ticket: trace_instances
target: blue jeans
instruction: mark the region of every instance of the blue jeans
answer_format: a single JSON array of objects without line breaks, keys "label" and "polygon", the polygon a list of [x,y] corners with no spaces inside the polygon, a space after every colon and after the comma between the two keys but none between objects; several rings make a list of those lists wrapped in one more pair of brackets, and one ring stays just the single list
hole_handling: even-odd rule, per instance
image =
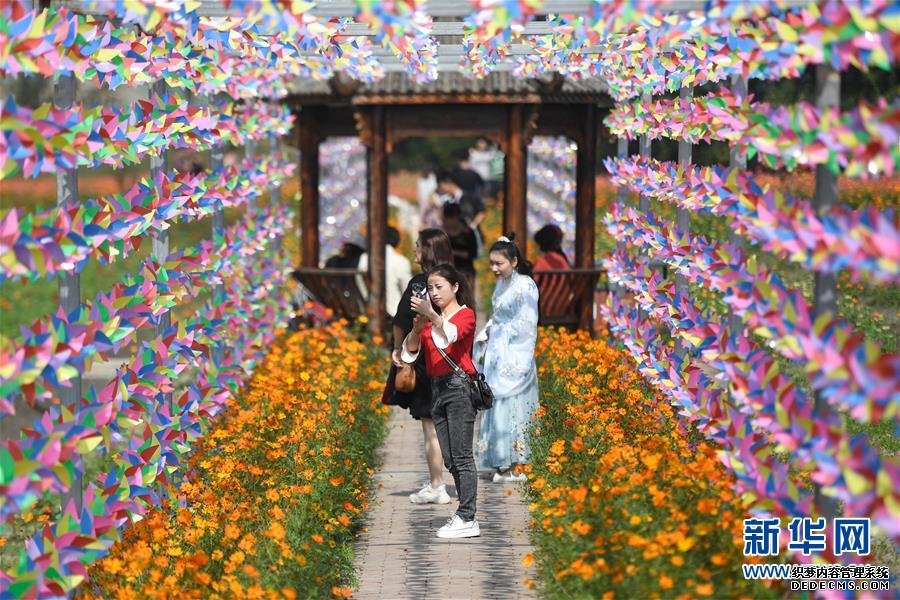
[{"label": "blue jeans", "polygon": [[455,514],[465,521],[471,521],[475,518],[477,487],[477,475],[473,453],[473,442],[475,411],[471,403],[468,381],[456,374],[432,377],[432,389],[433,395],[432,416],[444,463],[454,479],[460,504]]}]

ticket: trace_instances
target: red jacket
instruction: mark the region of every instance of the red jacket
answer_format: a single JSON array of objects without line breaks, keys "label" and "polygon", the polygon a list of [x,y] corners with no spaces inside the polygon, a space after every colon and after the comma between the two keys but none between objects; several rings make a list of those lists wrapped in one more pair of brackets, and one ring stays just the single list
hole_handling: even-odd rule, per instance
[{"label": "red jacket", "polygon": [[[464,306],[444,321],[443,328],[449,339],[445,342],[439,335],[443,351],[470,376],[474,376],[476,372],[472,359],[472,350],[475,334],[476,322],[474,310]],[[429,322],[421,333],[420,340],[420,350],[425,352],[426,370],[430,378],[451,374],[454,370],[441,355],[437,348],[433,333],[433,325]],[[404,341],[403,352],[403,360],[407,362],[413,362],[418,354],[409,355]]]}]

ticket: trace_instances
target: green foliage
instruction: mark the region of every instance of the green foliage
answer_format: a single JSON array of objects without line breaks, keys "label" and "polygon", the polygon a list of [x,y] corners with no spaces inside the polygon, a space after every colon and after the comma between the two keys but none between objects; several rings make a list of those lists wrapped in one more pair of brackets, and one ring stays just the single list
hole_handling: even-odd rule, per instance
[{"label": "green foliage", "polygon": [[394,172],[403,170],[412,171],[421,171],[431,167],[437,167],[451,170],[457,166],[461,158],[468,156],[467,152],[474,144],[477,138],[472,136],[458,137],[438,137],[431,136],[405,139],[396,143],[390,157],[390,171]]}]

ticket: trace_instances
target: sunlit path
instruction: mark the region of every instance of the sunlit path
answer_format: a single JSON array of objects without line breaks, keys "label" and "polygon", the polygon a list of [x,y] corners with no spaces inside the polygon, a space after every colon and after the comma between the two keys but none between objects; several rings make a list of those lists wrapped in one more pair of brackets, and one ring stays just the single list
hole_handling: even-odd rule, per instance
[{"label": "sunlit path", "polygon": [[516,486],[494,484],[479,479],[478,500],[478,519],[481,525],[482,537],[465,540],[438,540],[434,533],[456,507],[455,489],[450,491],[454,501],[448,505],[412,505],[407,495],[422,486],[425,475],[423,457],[424,453],[420,425],[409,417],[405,410],[395,408],[390,423],[390,430],[383,452],[383,466],[376,476],[379,486],[370,511],[368,528],[357,543],[356,572],[359,586],[352,597],[379,599],[439,597],[448,598],[536,598],[536,593],[525,586],[524,579],[531,576],[522,565],[522,558],[531,550],[527,534],[528,514],[527,507]]}]

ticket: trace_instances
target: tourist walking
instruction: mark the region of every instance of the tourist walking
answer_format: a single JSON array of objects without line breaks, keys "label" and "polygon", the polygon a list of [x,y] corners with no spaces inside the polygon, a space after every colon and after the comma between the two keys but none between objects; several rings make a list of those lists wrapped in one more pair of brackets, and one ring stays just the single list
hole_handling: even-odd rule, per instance
[{"label": "tourist walking", "polygon": [[402,367],[401,350],[402,342],[412,329],[415,315],[412,309],[411,298],[415,295],[422,297],[426,296],[427,280],[426,271],[437,264],[452,262],[452,252],[449,238],[445,232],[439,229],[429,228],[421,231],[414,245],[415,259],[423,271],[412,277],[405,289],[397,306],[392,326],[393,338],[392,366],[386,394],[392,396],[391,402],[409,410],[411,417],[421,421],[424,439],[425,455],[429,473],[429,481],[418,491],[410,494],[409,499],[413,504],[446,504],[452,502],[443,480],[443,458],[431,414],[432,402],[431,383],[426,369],[424,356],[415,361],[416,382],[415,389],[410,393],[399,392],[393,389],[393,383],[397,368]]},{"label": "tourist walking", "polygon": [[493,408],[482,413],[477,450],[480,468],[493,470],[492,480],[496,483],[522,481],[527,477],[517,467],[528,462],[529,448],[527,437],[528,426],[538,407],[538,387],[534,351],[537,335],[538,311],[538,288],[530,276],[531,269],[514,242],[514,234],[510,233],[491,245],[489,257],[491,269],[498,281],[492,297],[492,314],[476,340],[478,345],[486,344],[482,371],[494,394]]},{"label": "tourist walking", "polygon": [[414,363],[421,354],[425,356],[426,368],[431,380],[433,400],[432,415],[444,462],[453,476],[457,488],[459,503],[457,510],[437,532],[437,538],[464,538],[480,536],[480,528],[476,518],[477,475],[472,446],[476,411],[471,400],[469,378],[476,374],[471,354],[476,321],[473,298],[464,277],[451,264],[436,265],[428,271],[428,298],[411,297],[412,310],[417,313],[413,328],[404,341],[401,356],[408,363]]}]

